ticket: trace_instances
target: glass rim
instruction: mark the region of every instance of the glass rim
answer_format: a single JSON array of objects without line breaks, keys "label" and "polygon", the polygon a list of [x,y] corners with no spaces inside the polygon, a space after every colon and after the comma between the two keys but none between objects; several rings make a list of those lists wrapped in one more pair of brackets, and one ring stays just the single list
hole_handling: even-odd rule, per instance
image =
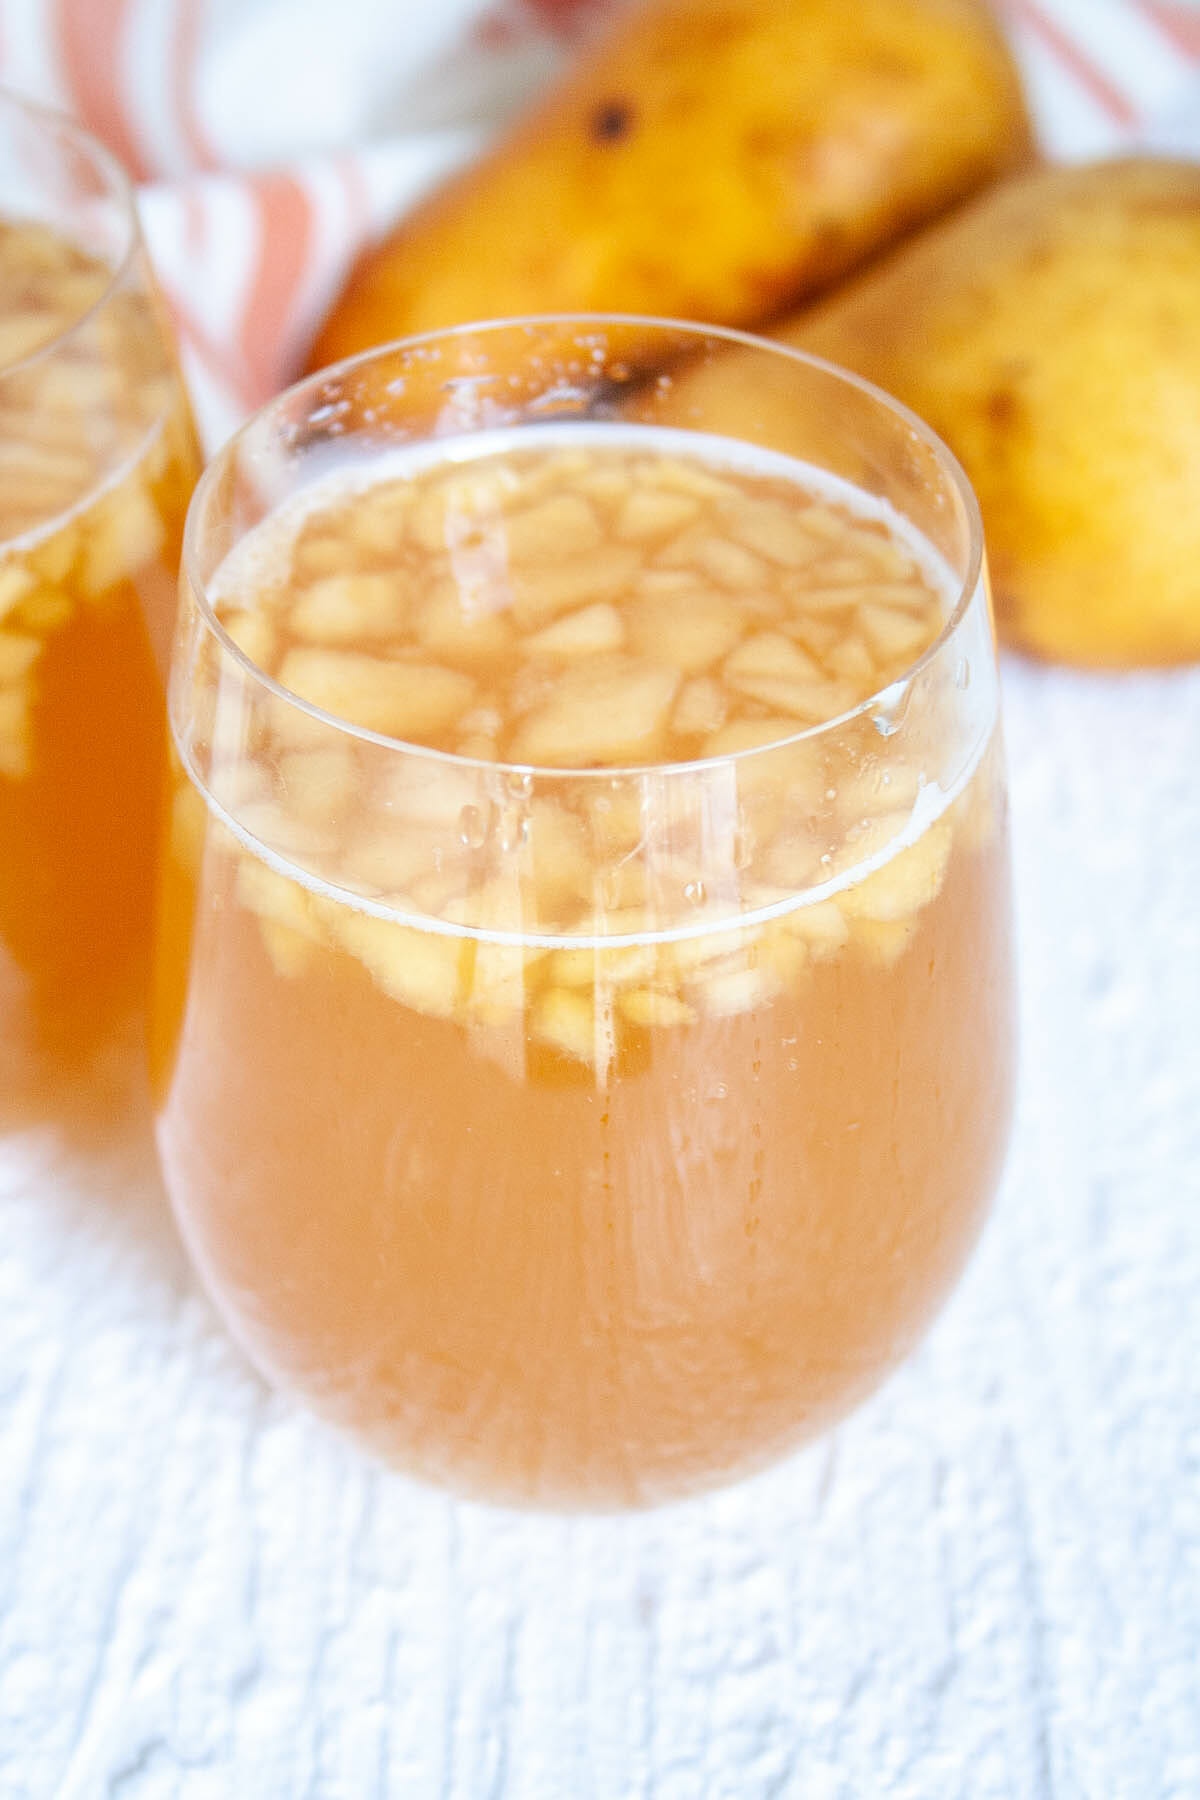
[{"label": "glass rim", "polygon": [[[878,385],[827,358],[749,331],[664,316],[598,311],[524,314],[462,323],[390,340],[310,373],[273,396],[223,441],[200,475],[187,508],[180,567],[194,595],[201,618],[222,651],[273,698],[354,740],[451,766],[538,779],[628,779],[674,775],[738,764],[840,731],[907,688],[944,652],[969,614],[981,587],[984,559],[983,525],[978,500],[960,461],[946,443],[918,414]],[[207,581],[198,574],[196,541],[203,509],[218,480],[251,433],[306,393],[375,361],[428,344],[505,331],[560,327],[583,330],[626,325],[766,353],[809,369],[859,393],[905,423],[931,451],[962,504],[968,534],[967,553],[955,600],[933,640],[893,679],[846,710],[766,742],[703,757],[575,767],[468,756],[375,731],[307,701],[269,674],[235,642],[214,612]]]},{"label": "glass rim", "polygon": [[0,112],[24,117],[37,127],[67,137],[91,162],[103,178],[110,193],[120,202],[124,216],[125,240],[118,258],[111,265],[103,289],[71,322],[18,358],[0,362],[0,382],[34,364],[42,358],[54,354],[101,312],[124,281],[140,247],[141,231],[132,179],[118,158],[89,130],[66,112],[0,84]]}]

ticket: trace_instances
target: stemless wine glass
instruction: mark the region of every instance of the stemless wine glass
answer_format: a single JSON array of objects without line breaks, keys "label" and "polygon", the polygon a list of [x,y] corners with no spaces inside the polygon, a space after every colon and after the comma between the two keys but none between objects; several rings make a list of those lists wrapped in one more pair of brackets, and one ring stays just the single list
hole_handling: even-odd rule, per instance
[{"label": "stemless wine glass", "polygon": [[820,361],[739,335],[665,321],[554,318],[465,328],[390,347],[317,375],[271,403],[201,477],[189,517],[170,699],[174,794],[163,872],[152,1057],[165,1176],[186,1241],[218,1306],[259,1367],[413,1472],[501,1502],[600,1507],[643,1504],[726,1479],[777,1456],[840,1416],[912,1347],[979,1232],[1007,1136],[1011,1071],[1009,889],[995,663],[977,508],[959,468],[921,423],[878,391]]},{"label": "stemless wine glass", "polygon": [[0,94],[0,1111],[36,1102],[53,1082],[119,1033],[144,999],[153,888],[153,832],[161,775],[165,680],[184,515],[199,464],[188,412],[143,249],[129,183],[106,151],[70,122],[11,95]]}]

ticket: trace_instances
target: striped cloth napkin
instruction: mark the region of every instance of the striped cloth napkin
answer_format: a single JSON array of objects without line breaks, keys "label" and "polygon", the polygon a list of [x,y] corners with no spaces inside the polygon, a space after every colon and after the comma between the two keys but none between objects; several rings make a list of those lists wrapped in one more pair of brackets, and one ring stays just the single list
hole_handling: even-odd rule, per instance
[{"label": "striped cloth napkin", "polygon": [[[0,0],[0,82],[72,112],[110,145],[140,182],[144,229],[178,325],[186,374],[210,445],[289,378],[356,250],[483,144],[562,64],[576,43],[617,0],[350,0]],[[1056,157],[1098,156],[1137,140],[1200,156],[1200,0],[997,0],[1009,26],[1044,145]]]}]

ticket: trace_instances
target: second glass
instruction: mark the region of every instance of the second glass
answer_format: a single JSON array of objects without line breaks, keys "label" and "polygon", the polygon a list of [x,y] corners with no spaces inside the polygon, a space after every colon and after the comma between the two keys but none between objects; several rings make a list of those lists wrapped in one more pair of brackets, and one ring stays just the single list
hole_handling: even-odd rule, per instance
[{"label": "second glass", "polygon": [[141,240],[130,186],[107,152],[69,121],[0,93],[0,1119],[41,1107],[66,1070],[78,1070],[120,1037],[144,1001],[164,720],[165,679],[184,515],[198,466],[190,418]]},{"label": "second glass", "polygon": [[871,1389],[917,1339],[978,1235],[1007,1136],[1011,1062],[1008,868],[995,665],[977,511],[957,465],[916,420],[863,383],[783,348],[681,325],[594,319],[503,324],[440,334],[330,370],[273,402],[209,467],[190,512],[170,703],[175,788],[160,919],[153,1065],[166,1178],[186,1240],[220,1308],[259,1366],[408,1469],[490,1499],[553,1505],[641,1505],[733,1477],[821,1430]]}]

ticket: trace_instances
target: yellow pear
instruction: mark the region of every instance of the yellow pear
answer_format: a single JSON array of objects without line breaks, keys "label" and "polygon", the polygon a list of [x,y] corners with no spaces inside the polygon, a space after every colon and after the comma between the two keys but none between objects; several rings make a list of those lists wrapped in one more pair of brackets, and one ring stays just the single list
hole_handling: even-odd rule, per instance
[{"label": "yellow pear", "polygon": [[[1200,164],[1141,158],[1035,172],[994,188],[780,331],[787,341],[854,369],[899,397],[939,432],[960,459],[980,499],[1001,633],[1009,642],[1040,656],[1099,666],[1169,663],[1200,657]],[[734,399],[739,377],[733,360],[716,376]]]},{"label": "yellow pear", "polygon": [[646,0],[621,12],[609,31],[488,156],[441,187],[360,260],[311,350],[312,368],[394,338],[462,322],[556,311],[618,310],[740,324],[765,320],[827,287],[869,256],[1030,156],[1029,125],[1014,64],[983,0]]}]

